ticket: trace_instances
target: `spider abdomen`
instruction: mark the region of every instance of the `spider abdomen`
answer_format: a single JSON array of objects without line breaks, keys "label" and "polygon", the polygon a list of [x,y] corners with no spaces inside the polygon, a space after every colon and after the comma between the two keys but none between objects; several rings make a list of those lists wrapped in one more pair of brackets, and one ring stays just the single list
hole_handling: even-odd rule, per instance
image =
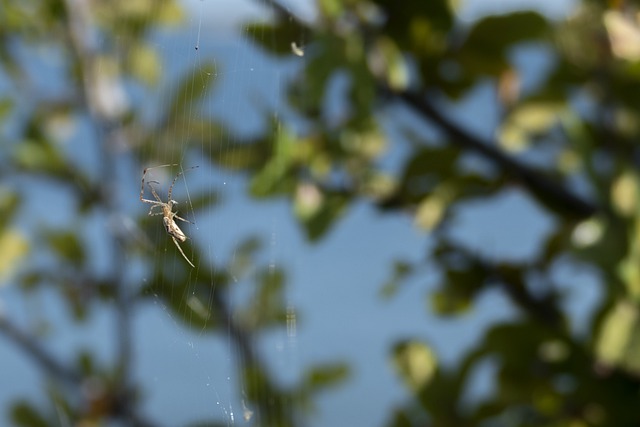
[{"label": "spider abdomen", "polygon": [[173,237],[181,242],[185,242],[187,239],[186,235],[182,231],[175,222],[174,220],[165,216],[163,218],[163,222],[166,232]]}]

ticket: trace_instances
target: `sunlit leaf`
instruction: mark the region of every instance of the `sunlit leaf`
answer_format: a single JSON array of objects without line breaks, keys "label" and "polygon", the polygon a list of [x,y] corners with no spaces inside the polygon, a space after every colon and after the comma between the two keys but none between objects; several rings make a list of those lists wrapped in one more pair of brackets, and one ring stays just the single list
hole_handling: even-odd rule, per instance
[{"label": "sunlit leaf", "polygon": [[370,50],[368,54],[368,63],[373,73],[386,83],[389,88],[396,90],[405,90],[409,82],[409,71],[401,50],[398,47],[393,41],[387,38],[379,38],[375,44],[375,48]]},{"label": "sunlit leaf", "polygon": [[0,235],[0,284],[8,278],[13,272],[16,267],[21,264],[22,260],[29,251],[29,244],[25,236],[17,230],[5,229]]},{"label": "sunlit leaf", "polygon": [[184,11],[181,5],[178,1],[171,0],[169,1],[164,1],[160,3],[154,3],[154,9],[152,17],[155,17],[160,24],[169,25],[176,25],[182,22],[185,16]]},{"label": "sunlit leaf", "polygon": [[564,109],[564,105],[545,102],[530,102],[517,107],[510,114],[501,127],[499,133],[499,140],[502,146],[511,151],[520,151],[528,147],[531,138],[539,135],[550,130],[551,127],[559,121],[560,115]]},{"label": "sunlit leaf", "polygon": [[443,184],[436,187],[435,191],[428,195],[418,204],[415,215],[415,222],[417,226],[425,230],[431,230],[438,226],[443,219],[449,205],[452,201],[455,195],[455,193],[450,186]]},{"label": "sunlit leaf", "polygon": [[337,0],[319,0],[318,4],[319,8],[323,15],[334,19],[340,16],[343,11],[343,6],[341,1]]},{"label": "sunlit leaf", "polygon": [[162,66],[157,51],[147,44],[140,43],[136,43],[128,51],[128,60],[131,68],[132,74],[143,82],[151,86],[156,85],[160,78]]},{"label": "sunlit leaf", "polygon": [[637,16],[625,14],[621,11],[617,10],[608,10],[603,15],[603,21],[609,37],[612,51],[618,58],[630,61],[636,61],[640,60],[640,25]]},{"label": "sunlit leaf", "polygon": [[626,171],[613,182],[611,194],[612,204],[621,215],[630,216],[635,212],[638,206],[638,197],[639,193],[638,182],[638,176],[628,171]]},{"label": "sunlit leaf", "polygon": [[329,193],[325,192],[317,196],[316,200],[317,204],[310,213],[301,211],[299,205],[296,210],[296,215],[298,215],[306,235],[311,241],[315,241],[324,235],[336,221],[344,215],[345,210],[348,206],[349,199],[344,195],[337,193]]},{"label": "sunlit leaf", "polygon": [[210,320],[212,314],[210,309],[201,299],[194,295],[190,295],[186,300],[186,304],[188,308],[192,311],[192,313],[200,318],[203,323]]},{"label": "sunlit leaf", "polygon": [[405,341],[395,345],[393,350],[392,361],[395,368],[406,384],[412,391],[417,392],[426,387],[434,375],[438,366],[438,362],[435,353],[426,345],[420,342],[414,341]]},{"label": "sunlit leaf", "polygon": [[607,314],[601,328],[596,345],[596,353],[600,361],[606,365],[613,366],[619,366],[640,374],[640,312],[637,305],[627,301],[619,301],[610,310]]},{"label": "sunlit leaf", "polygon": [[572,235],[573,243],[579,247],[586,247],[591,246],[598,242],[603,235],[604,231],[604,227],[603,221],[597,218],[592,218],[578,224],[575,228]]}]

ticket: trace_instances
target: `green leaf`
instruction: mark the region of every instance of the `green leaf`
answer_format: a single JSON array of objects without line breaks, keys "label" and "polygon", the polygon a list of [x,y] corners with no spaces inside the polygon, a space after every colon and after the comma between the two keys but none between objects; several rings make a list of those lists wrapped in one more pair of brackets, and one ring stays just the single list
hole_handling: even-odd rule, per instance
[{"label": "green leaf", "polygon": [[32,406],[26,402],[20,402],[11,406],[10,413],[10,418],[14,426],[19,427],[50,427],[46,417],[44,417]]},{"label": "green leaf", "polygon": [[[298,196],[295,205],[295,212],[302,225],[308,239],[312,241],[316,241],[326,233],[334,223],[338,219],[343,216],[346,209],[349,205],[350,199],[342,193],[322,192],[316,189],[310,197],[308,194],[300,197],[300,191],[297,192]],[[304,191],[304,193],[309,193],[309,191]]]},{"label": "green leaf", "polygon": [[263,269],[258,273],[256,290],[249,304],[242,314],[243,324],[250,330],[272,326],[283,325],[286,321],[287,315],[284,303],[284,297],[283,292],[286,280],[285,272],[278,268],[270,268]]},{"label": "green leaf", "polygon": [[[448,315],[458,314],[469,309],[475,296],[487,286],[487,271],[481,260],[468,253],[463,249],[448,245],[444,245],[435,252],[436,258],[444,272],[444,277],[439,289],[431,295],[431,307],[437,314]],[[511,268],[518,273],[517,268]]]},{"label": "green leaf", "polygon": [[255,265],[255,257],[262,246],[262,242],[257,236],[249,236],[236,247],[234,251],[234,255],[232,260],[227,268],[229,273],[230,274],[237,279],[245,277]]},{"label": "green leaf", "polygon": [[292,56],[296,55],[292,47],[292,43],[299,47],[304,47],[303,43],[309,43],[310,39],[310,32],[303,26],[298,24],[296,20],[292,19],[278,22],[277,25],[260,23],[248,24],[243,32],[245,36],[249,37],[251,41],[259,45],[264,50],[277,55],[284,56]]},{"label": "green leaf", "polygon": [[208,154],[212,162],[225,168],[235,171],[242,171],[246,170],[253,171],[258,169],[264,166],[265,158],[271,155],[272,147],[272,140],[266,138],[253,141],[243,141],[239,143],[229,142],[224,144],[224,149],[217,146],[206,145],[210,148]]},{"label": "green leaf", "polygon": [[194,106],[206,96],[212,88],[215,79],[217,75],[215,65],[209,61],[203,63],[199,63],[183,76],[182,80],[178,85],[172,97],[168,111],[168,118],[174,120],[179,117],[190,115],[193,110]]},{"label": "green leaf", "polygon": [[334,34],[318,33],[314,41],[314,55],[305,56],[306,67],[298,80],[291,86],[288,94],[290,102],[294,108],[309,117],[320,118],[323,111],[323,103],[327,94],[327,90],[334,76],[347,66],[345,41]]},{"label": "green leaf", "polygon": [[180,2],[173,0],[165,1],[159,3],[153,3],[153,11],[152,16],[156,19],[159,24],[168,25],[177,25],[183,22],[185,14]]},{"label": "green leaf", "polygon": [[[454,23],[454,17],[448,1],[437,0],[427,1],[412,1],[410,7],[400,5],[393,0],[376,0],[377,5],[381,7],[386,15],[386,21],[385,31],[393,37],[411,49],[422,53],[426,47],[432,47],[433,40],[441,40],[444,35],[448,33]],[[433,52],[431,49],[426,52]]]},{"label": "green leaf", "polygon": [[189,210],[193,209],[195,211],[202,210],[213,207],[217,206],[220,202],[221,197],[219,192],[214,191],[209,192],[200,194],[190,197],[189,200],[183,203],[183,208]]},{"label": "green leaf", "polygon": [[0,120],[4,119],[10,114],[14,107],[14,102],[12,98],[6,97],[2,97],[4,98],[0,98]]},{"label": "green leaf", "polygon": [[487,17],[478,22],[471,30],[459,51],[454,57],[459,63],[460,68],[466,73],[472,76],[480,74],[486,74],[497,76],[509,67],[509,62],[506,56],[508,49],[520,42],[536,40],[541,38],[550,32],[549,24],[542,16],[534,12],[518,12],[510,14]]},{"label": "green leaf", "polygon": [[53,230],[47,230],[44,234],[45,239],[51,248],[64,260],[76,266],[81,266],[85,261],[86,254],[83,246],[79,239],[77,234],[71,231]]},{"label": "green leaf", "polygon": [[381,288],[381,295],[386,298],[391,297],[396,294],[401,284],[414,270],[414,266],[406,261],[400,260],[394,261],[391,276]]},{"label": "green leaf", "polygon": [[516,12],[511,14],[489,16],[483,19],[473,26],[467,37],[462,49],[471,51],[475,54],[486,54],[488,59],[503,55],[507,49],[520,42],[536,40],[549,35],[551,27],[545,18],[536,12]]},{"label": "green leaf", "polygon": [[6,188],[2,188],[0,191],[0,230],[5,228],[9,225],[22,201],[21,197],[15,192],[11,191]]},{"label": "green leaf", "polygon": [[332,387],[346,380],[349,374],[349,368],[347,364],[343,363],[333,363],[313,366],[312,368],[305,373],[305,377],[303,381],[305,390],[312,392],[317,392],[327,388]]},{"label": "green leaf", "polygon": [[16,147],[13,154],[15,162],[22,168],[29,171],[47,172],[56,175],[66,175],[66,169],[67,165],[60,152],[54,145],[43,139],[30,139],[22,142]]},{"label": "green leaf", "polygon": [[250,185],[250,191],[253,196],[258,197],[265,197],[280,193],[287,193],[294,187],[295,177],[289,173],[295,161],[296,145],[296,137],[282,128],[277,134],[275,141],[273,143],[273,153],[264,166],[259,172],[254,175]]},{"label": "green leaf", "polygon": [[411,201],[417,201],[421,199],[426,195],[431,193],[434,189],[455,171],[455,167],[459,154],[459,150],[454,147],[424,147],[416,151],[406,164],[401,177],[400,184],[401,189],[408,196]]}]

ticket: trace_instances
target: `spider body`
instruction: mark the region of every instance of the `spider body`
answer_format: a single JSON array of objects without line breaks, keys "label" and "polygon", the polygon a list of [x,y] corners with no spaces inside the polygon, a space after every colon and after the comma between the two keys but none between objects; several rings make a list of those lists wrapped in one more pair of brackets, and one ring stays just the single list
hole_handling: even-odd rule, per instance
[{"label": "spider body", "polygon": [[181,242],[186,242],[187,238],[183,231],[179,227],[175,221],[171,218],[176,214],[172,212],[168,215],[172,215],[171,216],[167,216],[166,212],[163,208],[163,222],[165,229],[168,234],[176,239]]},{"label": "spider body", "polygon": [[[163,224],[166,231],[170,236],[183,257],[187,261],[192,268],[194,266],[191,261],[187,258],[178,242],[184,242],[188,239],[184,232],[180,229],[175,220],[176,219],[186,222],[191,222],[177,215],[173,209],[177,202],[172,199],[172,191],[176,181],[185,172],[181,171],[174,178],[168,191],[167,202],[162,201],[155,189],[151,184],[160,184],[156,181],[148,181],[147,184],[156,200],[145,199],[144,194],[145,176],[150,169],[173,166],[178,166],[174,164],[169,164],[160,166],[144,168],[141,184],[140,200],[151,205],[148,215],[163,215]],[[160,209],[160,212],[154,212],[154,209]],[[196,166],[189,169],[198,168]]]}]

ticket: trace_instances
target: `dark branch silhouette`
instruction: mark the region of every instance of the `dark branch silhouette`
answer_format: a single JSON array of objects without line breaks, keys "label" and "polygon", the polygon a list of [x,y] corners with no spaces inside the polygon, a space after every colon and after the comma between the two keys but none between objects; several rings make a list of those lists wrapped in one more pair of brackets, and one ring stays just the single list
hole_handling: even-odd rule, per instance
[{"label": "dark branch silhouette", "polygon": [[598,212],[600,208],[591,202],[579,196],[536,170],[513,158],[496,148],[497,144],[492,141],[484,141],[447,118],[423,96],[413,92],[405,91],[387,91],[393,96],[407,105],[424,118],[435,124],[452,138],[451,142],[490,161],[502,171],[544,202],[548,203],[580,219],[586,218]]}]

